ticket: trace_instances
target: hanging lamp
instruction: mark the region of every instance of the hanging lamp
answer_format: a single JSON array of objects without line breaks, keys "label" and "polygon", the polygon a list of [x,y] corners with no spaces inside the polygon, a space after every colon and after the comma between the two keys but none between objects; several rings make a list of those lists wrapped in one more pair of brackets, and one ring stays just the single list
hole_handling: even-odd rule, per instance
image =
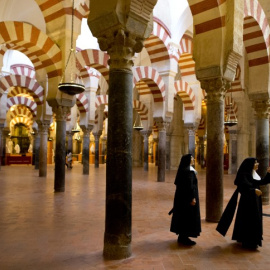
[{"label": "hanging lamp", "polygon": [[143,129],[143,124],[142,126],[141,120],[138,112],[134,123],[133,128],[134,129],[139,131]]},{"label": "hanging lamp", "polygon": [[[133,128],[134,129],[139,131],[143,129],[143,127],[139,113],[137,112],[136,118],[134,123]],[[142,83],[138,82],[138,93],[140,93],[140,88],[141,84]],[[141,54],[140,52],[139,65],[140,66],[141,64]]]},{"label": "hanging lamp", "polygon": [[236,125],[238,122],[235,112],[233,108],[232,101],[232,90],[231,92],[231,97],[229,107],[227,111],[227,115],[225,117],[224,125],[227,126],[231,127],[232,126]]},{"label": "hanging lamp", "polygon": [[73,0],[72,9],[72,17],[71,38],[71,46],[68,57],[66,65],[60,82],[58,86],[58,88],[60,91],[70,95],[75,95],[81,93],[85,91],[85,87],[76,73],[76,53],[74,48],[73,47],[73,38],[74,18],[74,0]]}]

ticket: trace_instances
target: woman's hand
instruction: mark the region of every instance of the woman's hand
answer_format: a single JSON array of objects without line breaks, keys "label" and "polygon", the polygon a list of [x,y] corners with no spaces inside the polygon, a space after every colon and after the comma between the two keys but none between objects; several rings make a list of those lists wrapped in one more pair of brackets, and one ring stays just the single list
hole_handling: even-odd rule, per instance
[{"label": "woman's hand", "polygon": [[261,196],[262,195],[262,191],[258,189],[255,189],[255,192],[257,196]]},{"label": "woman's hand", "polygon": [[193,206],[196,205],[196,199],[194,197],[190,204]]},{"label": "woman's hand", "polygon": [[267,173],[270,173],[270,167],[267,168]]}]

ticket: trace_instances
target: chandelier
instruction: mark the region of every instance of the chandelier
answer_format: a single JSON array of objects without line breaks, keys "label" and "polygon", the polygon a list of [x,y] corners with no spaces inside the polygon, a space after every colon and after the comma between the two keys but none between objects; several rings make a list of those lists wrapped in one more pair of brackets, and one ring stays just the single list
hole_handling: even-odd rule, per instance
[{"label": "chandelier", "polygon": [[233,106],[232,101],[232,89],[231,92],[231,96],[229,105],[227,110],[227,114],[225,116],[224,125],[227,126],[231,127],[232,126],[236,125],[238,122]]},{"label": "chandelier", "polygon": [[74,0],[73,0],[72,11],[72,17],[71,38],[71,46],[62,78],[58,86],[58,88],[60,91],[70,95],[75,95],[81,93],[85,90],[85,86],[83,85],[82,81],[76,73],[77,70],[76,65],[76,52],[74,48],[73,47],[73,38],[74,18]]}]

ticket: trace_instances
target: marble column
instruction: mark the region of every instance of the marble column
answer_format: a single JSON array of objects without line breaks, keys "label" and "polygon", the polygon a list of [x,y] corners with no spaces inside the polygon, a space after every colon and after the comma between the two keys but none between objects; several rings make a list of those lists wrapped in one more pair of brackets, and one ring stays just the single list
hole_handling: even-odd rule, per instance
[{"label": "marble column", "polygon": [[165,182],[166,163],[166,123],[164,122],[157,122],[158,127],[159,131],[158,150],[158,168],[157,181],[160,182]]},{"label": "marble column", "polygon": [[229,140],[229,165],[228,174],[236,174],[237,172],[237,130],[229,130],[229,135],[230,133]]},{"label": "marble column", "polygon": [[205,89],[207,93],[207,132],[206,177],[206,221],[214,222],[218,222],[222,214],[223,210],[223,150],[224,128],[224,100],[225,94],[230,85],[227,80],[220,78],[215,78],[213,79],[201,81],[202,89]]},{"label": "marble column", "polygon": [[90,133],[92,129],[92,128],[87,127],[83,126],[81,126],[81,128],[83,132],[83,136],[82,157],[83,171],[83,175],[89,175],[89,151],[90,137]]},{"label": "marble column", "polygon": [[39,170],[39,163],[40,157],[39,159],[40,153],[39,155],[40,151],[40,130],[37,130],[36,132],[34,146],[34,151],[35,155],[34,153],[35,159],[35,170]]},{"label": "marble column", "polygon": [[149,156],[149,141],[148,139],[151,133],[151,130],[143,130],[139,132],[142,134],[142,135],[144,139],[144,167],[144,171],[148,171],[149,167],[148,154]]},{"label": "marble column", "polygon": [[[259,163],[258,174],[262,177],[264,177],[266,173],[267,169],[269,165],[269,115],[268,111],[269,107],[269,102],[268,100],[266,101],[253,101],[253,106],[255,110],[256,114],[255,113],[256,119],[256,157]],[[266,186],[261,186],[261,189],[263,193],[262,196],[262,202],[265,206],[269,204],[269,185],[264,185]]]},{"label": "marble column", "polygon": [[102,131],[100,131],[93,133],[93,134],[95,138],[95,168],[99,168],[99,145],[100,137],[102,133]]},{"label": "marble column", "polygon": [[65,145],[66,139],[66,122],[67,114],[70,113],[70,107],[62,106],[58,105],[60,106],[54,106],[53,109],[54,114],[55,112],[56,118],[56,138],[55,159],[55,175],[54,188],[55,192],[64,192],[65,190],[65,173],[66,153],[66,149]]},{"label": "marble column", "polygon": [[47,175],[47,149],[48,133],[48,129],[50,124],[49,121],[37,121],[40,133],[40,141],[39,160],[39,176],[42,177],[46,177]]},{"label": "marble column", "polygon": [[67,152],[69,152],[73,153],[73,133],[70,131],[66,131],[67,141]]}]

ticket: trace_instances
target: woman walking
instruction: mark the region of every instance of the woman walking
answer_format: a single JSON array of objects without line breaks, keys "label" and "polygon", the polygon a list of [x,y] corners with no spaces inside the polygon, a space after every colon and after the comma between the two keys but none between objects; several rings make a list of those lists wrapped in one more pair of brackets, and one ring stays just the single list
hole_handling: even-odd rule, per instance
[{"label": "woman walking", "polygon": [[196,237],[200,236],[201,228],[200,209],[198,191],[198,186],[196,174],[197,174],[196,170],[193,167],[194,163],[194,159],[191,154],[187,154],[182,157],[174,183],[176,186],[173,209],[171,210],[169,214],[173,213],[172,217],[170,231],[176,233],[178,236],[178,242],[182,244],[191,246],[196,244],[196,242],[191,240],[189,237]]}]

